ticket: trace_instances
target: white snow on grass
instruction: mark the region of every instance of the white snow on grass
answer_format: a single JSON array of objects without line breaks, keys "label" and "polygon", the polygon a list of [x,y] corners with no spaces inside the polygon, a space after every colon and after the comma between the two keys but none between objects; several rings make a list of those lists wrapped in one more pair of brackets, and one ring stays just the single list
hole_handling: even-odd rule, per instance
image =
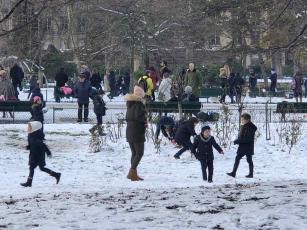
[{"label": "white snow on grass", "polygon": [[19,229],[161,229],[306,229],[307,186],[306,123],[303,123],[303,137],[291,154],[281,150],[276,141],[266,141],[263,132],[257,141],[254,159],[255,169],[255,179],[248,179],[244,177],[248,172],[248,166],[245,159],[241,160],[236,180],[225,175],[231,171],[236,153],[236,145],[226,150],[224,156],[215,153],[213,185],[201,180],[200,163],[188,152],[184,153],[179,161],[172,157],[179,149],[163,138],[160,155],[156,153],[152,141],[146,142],[144,156],[138,169],[139,174],[146,180],[139,182],[132,182],[126,179],[131,153],[124,137],[117,143],[111,143],[109,139],[100,153],[90,153],[88,149],[90,136],[88,130],[92,126],[84,124],[45,124],[46,142],[54,156],[46,160],[48,168],[62,172],[61,182],[56,186],[55,179],[36,169],[32,188],[23,188],[18,184],[26,180],[28,173],[28,151],[24,149],[27,143],[26,125],[1,125],[0,150],[0,169],[1,173],[0,188],[0,228]]}]

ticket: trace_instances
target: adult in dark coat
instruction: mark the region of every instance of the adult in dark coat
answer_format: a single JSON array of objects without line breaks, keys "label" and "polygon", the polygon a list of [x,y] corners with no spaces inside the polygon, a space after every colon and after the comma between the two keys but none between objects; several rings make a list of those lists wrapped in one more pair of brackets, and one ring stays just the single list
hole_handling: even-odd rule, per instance
[{"label": "adult in dark coat", "polygon": [[68,81],[68,76],[65,72],[63,67],[62,66],[57,74],[56,73],[55,79],[56,83],[56,87],[60,88],[61,87],[65,86],[65,85]]},{"label": "adult in dark coat", "polygon": [[127,102],[127,108],[126,119],[127,123],[126,134],[127,141],[129,144],[132,153],[131,162],[131,167],[127,176],[127,178],[133,181],[144,180],[138,176],[137,171],[137,167],[141,160],[143,156],[144,152],[145,132],[147,124],[146,112],[143,97],[144,99],[145,94],[144,90],[138,86],[134,86],[134,94],[126,94],[125,98]]},{"label": "adult in dark coat", "polygon": [[110,73],[108,77],[109,82],[110,92],[109,97],[112,99],[116,94],[116,78],[115,73],[114,71],[110,71]]},{"label": "adult in dark coat", "polygon": [[208,182],[210,183],[212,182],[214,166],[213,168],[213,164],[214,157],[213,150],[213,146],[220,154],[224,154],[222,149],[216,142],[214,138],[210,133],[211,129],[209,126],[206,125],[202,127],[201,132],[200,134],[196,136],[193,145],[192,151],[191,151],[200,162],[201,164],[203,180],[207,181],[207,173],[206,171],[208,167],[208,175],[209,173]]},{"label": "adult in dark coat", "polygon": [[19,95],[17,87],[18,88],[19,86],[19,90],[22,91],[22,81],[24,77],[24,73],[21,67],[20,67],[16,62],[10,70],[10,77],[12,81],[13,86],[15,91],[15,96],[17,100]]},{"label": "adult in dark coat", "polygon": [[273,95],[275,95],[276,91],[277,81],[277,74],[274,68],[272,68],[270,78],[271,81],[270,90]]},{"label": "adult in dark coat", "polygon": [[88,122],[88,116],[89,112],[88,108],[89,104],[89,99],[91,96],[92,91],[90,83],[86,79],[86,77],[82,72],[79,77],[79,81],[76,86],[75,89],[75,95],[78,101],[78,118],[77,122],[82,122],[82,117],[83,107],[84,109],[84,122]]},{"label": "adult in dark coat", "polygon": [[231,72],[233,73],[230,73],[230,75],[228,79],[228,94],[231,100],[231,103],[234,103],[235,102],[233,97],[236,95],[235,87],[236,83],[236,80],[235,73]]},{"label": "adult in dark coat", "polygon": [[245,156],[249,165],[249,174],[245,177],[250,178],[254,177],[253,176],[253,171],[254,167],[252,159],[252,157],[254,154],[254,139],[257,128],[251,121],[251,117],[249,114],[245,113],[241,115],[241,124],[240,132],[238,137],[234,142],[234,144],[239,145],[237,152],[237,154],[234,165],[233,170],[231,173],[226,173],[230,176],[235,177],[241,159]]},{"label": "adult in dark coat", "polygon": [[241,102],[241,100],[243,89],[245,83],[243,77],[239,74],[241,73],[236,73],[235,82],[235,86],[236,98],[236,102],[239,103]]},{"label": "adult in dark coat", "polygon": [[182,146],[183,146],[174,156],[175,159],[180,159],[181,154],[186,151],[190,149],[191,150],[193,146],[192,147],[191,139],[190,141],[191,136],[195,136],[196,134],[194,129],[197,123],[198,123],[198,119],[194,117],[192,117],[187,121],[183,122],[178,128],[175,135],[175,139],[176,143]]},{"label": "adult in dark coat", "polygon": [[168,64],[167,61],[163,60],[160,65],[161,69],[160,67],[160,72],[161,80],[166,72],[168,74],[170,75],[171,74],[171,70],[168,68]]},{"label": "adult in dark coat", "polygon": [[126,72],[125,72],[124,76],[124,80],[123,78],[124,82],[123,91],[123,95],[125,95],[129,92],[130,84],[130,75],[128,71]]},{"label": "adult in dark coat", "polygon": [[91,86],[96,88],[97,90],[102,89],[101,85],[102,79],[98,71],[96,70],[98,69],[93,69],[93,73],[91,79],[90,78]]},{"label": "adult in dark coat", "polygon": [[40,130],[42,126],[41,122],[37,121],[33,121],[28,123],[28,144],[27,149],[30,150],[29,159],[29,167],[30,165],[29,172],[30,170],[29,175],[27,180],[25,183],[21,183],[22,186],[27,187],[31,187],[34,174],[34,171],[37,166],[39,166],[40,170],[49,174],[50,176],[55,177],[57,183],[59,182],[61,175],[61,173],[57,173],[45,167],[46,164],[45,159],[45,153],[46,155],[51,157],[51,152],[43,141],[43,136]]},{"label": "adult in dark coat", "polygon": [[254,95],[256,88],[257,82],[257,78],[254,72],[253,71],[250,75],[249,80],[249,88],[252,95]]}]

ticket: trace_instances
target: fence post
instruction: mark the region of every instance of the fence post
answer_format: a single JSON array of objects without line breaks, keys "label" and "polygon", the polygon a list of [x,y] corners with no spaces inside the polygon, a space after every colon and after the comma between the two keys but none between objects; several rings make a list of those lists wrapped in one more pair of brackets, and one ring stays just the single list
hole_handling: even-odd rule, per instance
[{"label": "fence post", "polygon": [[269,115],[268,112],[268,101],[265,105],[265,109],[266,119],[266,140],[270,140],[270,130],[268,116]]},{"label": "fence post", "polygon": [[55,123],[55,110],[53,105],[53,123]]}]

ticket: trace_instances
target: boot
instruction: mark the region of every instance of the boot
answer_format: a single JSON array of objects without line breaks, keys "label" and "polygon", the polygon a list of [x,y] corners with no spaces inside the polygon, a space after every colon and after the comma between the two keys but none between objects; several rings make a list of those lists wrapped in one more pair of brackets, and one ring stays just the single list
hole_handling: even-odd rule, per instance
[{"label": "boot", "polygon": [[50,175],[50,176],[55,177],[56,181],[56,184],[58,184],[60,180],[61,176],[61,173],[52,172]]},{"label": "boot", "polygon": [[253,170],[254,172],[253,164],[251,163],[249,163],[249,174],[245,177],[248,178],[253,178]]},{"label": "boot", "polygon": [[235,178],[236,176],[237,175],[233,172],[229,173],[227,173],[227,175]]},{"label": "boot", "polygon": [[139,181],[143,181],[144,179],[138,176],[137,171],[136,169],[136,174],[137,178]]},{"label": "boot", "polygon": [[132,181],[138,181],[139,180],[137,175],[137,171],[133,169],[130,169],[128,174],[127,177],[129,179]]},{"label": "boot", "polygon": [[27,181],[24,183],[20,183],[21,186],[26,187],[31,187],[32,185],[32,178],[28,177]]},{"label": "boot", "polygon": [[251,174],[246,175],[246,178],[253,178],[253,174],[249,173]]}]

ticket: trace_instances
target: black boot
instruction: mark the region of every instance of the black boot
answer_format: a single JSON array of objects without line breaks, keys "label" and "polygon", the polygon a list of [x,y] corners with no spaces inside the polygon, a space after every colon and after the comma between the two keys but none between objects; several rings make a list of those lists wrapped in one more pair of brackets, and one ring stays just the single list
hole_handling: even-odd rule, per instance
[{"label": "black boot", "polygon": [[28,177],[27,181],[24,183],[20,183],[21,186],[26,187],[31,187],[32,185],[32,178]]},{"label": "black boot", "polygon": [[236,177],[236,173],[232,172],[231,173],[227,173],[227,175],[235,178]]},{"label": "black boot", "polygon": [[49,174],[53,177],[55,177],[56,181],[56,184],[60,183],[59,182],[61,177],[61,173],[59,173],[53,172]]},{"label": "black boot", "polygon": [[247,177],[245,178],[253,178],[253,174],[249,174],[245,176]]}]

